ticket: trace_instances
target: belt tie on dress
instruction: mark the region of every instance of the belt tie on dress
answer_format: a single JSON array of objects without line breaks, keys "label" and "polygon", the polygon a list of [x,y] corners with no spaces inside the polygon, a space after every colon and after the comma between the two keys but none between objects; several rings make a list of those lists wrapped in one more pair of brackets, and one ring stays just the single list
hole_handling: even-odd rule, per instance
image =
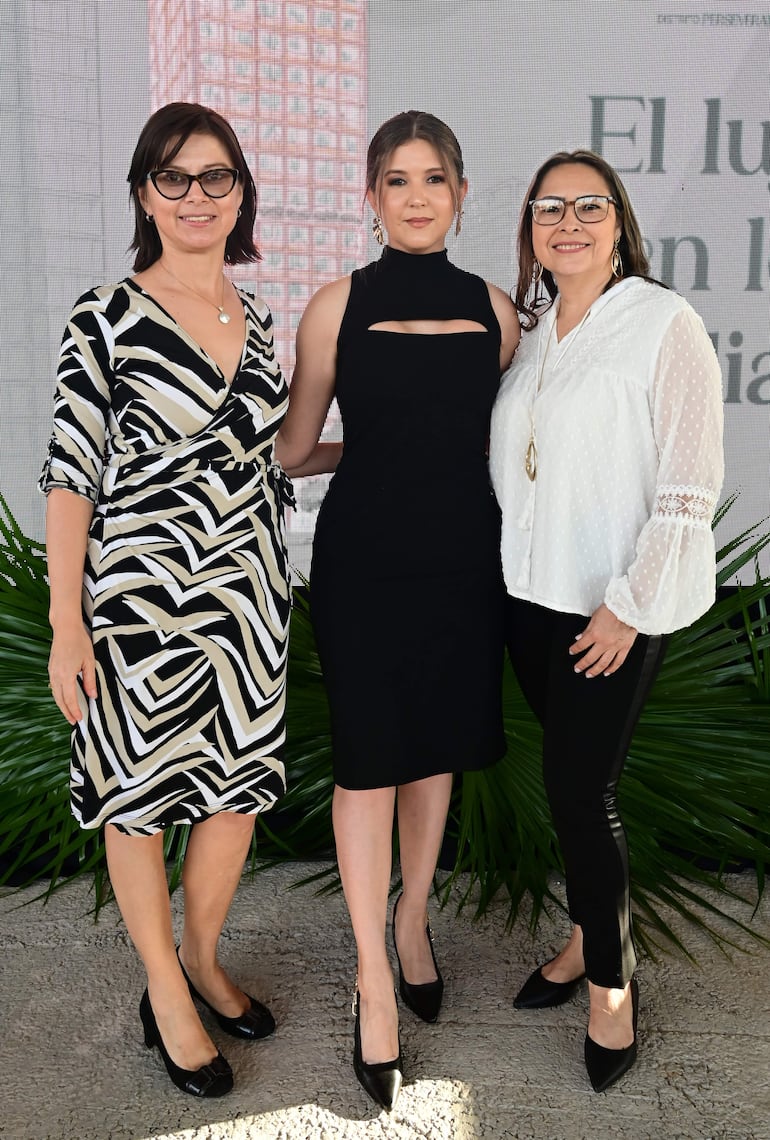
[{"label": "belt tie on dress", "polygon": [[242,461],[236,459],[201,456],[191,456],[187,454],[169,455],[168,449],[162,450],[149,449],[142,452],[131,451],[114,453],[108,457],[106,465],[122,477],[128,477],[146,470],[156,464],[163,475],[172,477],[199,470],[261,472],[280,504],[297,509],[292,482],[280,464],[276,460],[269,463],[259,459]]}]

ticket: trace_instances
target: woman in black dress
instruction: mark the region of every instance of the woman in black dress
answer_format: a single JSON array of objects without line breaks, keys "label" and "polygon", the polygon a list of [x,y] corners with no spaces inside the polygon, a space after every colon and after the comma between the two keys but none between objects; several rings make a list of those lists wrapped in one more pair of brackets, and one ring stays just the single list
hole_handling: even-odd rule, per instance
[{"label": "woman in black dress", "polygon": [[[402,1083],[397,1011],[385,939],[394,811],[397,805],[403,891],[394,909],[394,936],[403,1002],[426,1021],[436,1021],[443,991],[427,928],[427,903],[446,819],[453,772],[489,766],[504,753],[500,698],[502,631],[498,512],[490,491],[486,453],[490,415],[501,371],[510,361],[520,333],[514,307],[504,292],[449,264],[444,246],[450,227],[459,231],[467,186],[458,142],[447,126],[431,115],[409,110],[385,122],[369,144],[366,197],[375,212],[373,231],[387,245],[380,260],[319,290],[301,319],[289,413],[278,437],[276,456],[290,470],[301,466],[316,445],[331,399],[337,396],[344,424],[344,453],[318,517],[311,574],[312,614],[331,707],[334,755],[333,819],[340,872],[358,949],[354,1070],[370,1096],[390,1109]],[[328,444],[332,466],[341,449]]]}]

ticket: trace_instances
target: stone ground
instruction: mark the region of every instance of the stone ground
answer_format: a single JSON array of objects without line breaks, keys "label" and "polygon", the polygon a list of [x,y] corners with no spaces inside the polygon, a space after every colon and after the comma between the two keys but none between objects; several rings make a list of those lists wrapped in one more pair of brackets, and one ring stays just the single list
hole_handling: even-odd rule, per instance
[{"label": "stone ground", "polygon": [[[350,1000],[354,979],[353,946],[342,895],[318,898],[311,888],[288,889],[315,867],[292,863],[243,880],[222,941],[222,960],[244,987],[271,1005],[279,1024],[274,1038],[257,1044],[239,1043],[211,1027],[236,1072],[236,1089],[223,1100],[196,1101],[171,1087],[157,1052],[144,1049],[137,1009],[144,978],[113,905],[93,924],[88,883],[75,883],[56,893],[47,905],[32,901],[37,890],[0,896],[0,1135],[5,1140],[422,1140],[770,1140],[770,952],[760,949],[727,957],[704,935],[685,929],[686,941],[700,964],[669,956],[640,963],[640,1057],[631,1074],[604,1095],[592,1093],[581,1060],[588,1005],[585,991],[561,1009],[532,1013],[513,1011],[511,997],[535,964],[553,954],[567,930],[561,913],[543,920],[533,943],[524,919],[507,935],[503,901],[477,923],[467,908],[458,917],[452,905],[432,915],[437,952],[448,986],[439,1024],[429,1027],[402,1010],[402,1044],[407,1082],[394,1114],[377,1113],[353,1077]],[[752,921],[750,909],[732,902],[729,908],[770,938],[770,899],[766,898]],[[731,879],[737,890],[751,895],[751,876]]]}]

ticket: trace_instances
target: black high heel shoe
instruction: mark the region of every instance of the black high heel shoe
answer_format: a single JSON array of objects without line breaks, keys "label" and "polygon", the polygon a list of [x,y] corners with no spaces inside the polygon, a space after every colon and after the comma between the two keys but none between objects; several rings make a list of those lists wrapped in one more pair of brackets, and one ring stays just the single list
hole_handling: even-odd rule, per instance
[{"label": "black high heel shoe", "polygon": [[402,1086],[403,1072],[399,1037],[399,1051],[395,1060],[369,1064],[363,1061],[361,1041],[360,1020],[360,996],[356,988],[352,1009],[355,1018],[353,1064],[355,1075],[366,1092],[375,1102],[388,1111],[392,1111],[395,1106]]},{"label": "black high heel shoe", "polygon": [[561,983],[552,981],[544,977],[542,973],[542,966],[538,966],[525,982],[514,999],[513,1004],[515,1009],[540,1009],[556,1007],[568,1001],[573,995],[585,977],[585,973],[570,981]]},{"label": "black high heel shoe", "polygon": [[145,1045],[149,1048],[157,1045],[169,1076],[176,1087],[192,1096],[209,1098],[222,1096],[230,1092],[233,1086],[233,1075],[231,1067],[219,1051],[212,1061],[196,1070],[186,1070],[176,1065],[170,1057],[161,1037],[146,988],[140,1002],[139,1012],[144,1029]]},{"label": "black high heel shoe", "polygon": [[603,1092],[613,1084],[632,1067],[637,1058],[637,1031],[639,996],[638,985],[635,979],[631,980],[631,990],[633,1017],[633,1032],[634,1038],[630,1046],[619,1049],[610,1049],[597,1044],[586,1033],[584,1051],[587,1072],[594,1091]]},{"label": "black high heel shoe", "polygon": [[234,1037],[251,1041],[267,1037],[275,1030],[276,1024],[272,1014],[267,1007],[248,994],[244,995],[250,1000],[250,1007],[237,1017],[231,1018],[224,1016],[199,993],[185,970],[177,948],[177,955],[182,973],[187,983],[192,998],[206,1007],[214,1016],[221,1029],[225,1032]]},{"label": "black high heel shoe", "polygon": [[426,924],[426,933],[437,978],[434,982],[419,984],[411,984],[404,978],[396,940],[396,915],[397,907],[402,895],[400,894],[394,905],[392,919],[392,930],[393,942],[399,969],[399,990],[404,1004],[414,1013],[424,1021],[430,1023],[436,1023],[442,1001],[444,988],[443,978],[438,967],[433,946],[433,938],[430,924]]}]

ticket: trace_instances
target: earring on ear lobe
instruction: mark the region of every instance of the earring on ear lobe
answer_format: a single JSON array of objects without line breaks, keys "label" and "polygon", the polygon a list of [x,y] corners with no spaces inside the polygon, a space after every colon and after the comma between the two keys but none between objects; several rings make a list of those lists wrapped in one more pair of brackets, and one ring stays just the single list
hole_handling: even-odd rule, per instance
[{"label": "earring on ear lobe", "polygon": [[455,236],[459,236],[460,232],[461,232],[464,215],[464,211],[462,207],[459,207],[456,213]]},{"label": "earring on ear lobe", "polygon": [[623,266],[621,256],[619,252],[619,238],[617,238],[614,243],[611,259],[611,267],[614,278],[620,278],[623,274]]},{"label": "earring on ear lobe", "polygon": [[372,231],[377,243],[382,247],[385,243],[385,236],[381,218],[375,214],[372,221]]},{"label": "earring on ear lobe", "polygon": [[535,286],[539,286],[543,273],[543,266],[536,258],[533,263],[533,268],[532,275]]},{"label": "earring on ear lobe", "polygon": [[239,219],[242,215],[242,211],[241,208],[238,208],[237,212],[237,216]]},{"label": "earring on ear lobe", "polygon": [[146,221],[150,223],[153,222],[153,215],[149,214],[150,213],[145,213],[145,215]]}]

